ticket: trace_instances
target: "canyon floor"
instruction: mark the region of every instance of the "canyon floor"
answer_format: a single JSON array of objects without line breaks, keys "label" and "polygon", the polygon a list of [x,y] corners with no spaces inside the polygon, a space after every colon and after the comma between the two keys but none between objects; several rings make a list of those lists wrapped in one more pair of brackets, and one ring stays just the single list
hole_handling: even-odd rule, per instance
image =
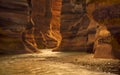
[{"label": "canyon floor", "polygon": [[119,75],[120,73],[120,61],[116,59],[101,59],[95,58],[94,59],[93,54],[84,53],[76,52],[53,52],[49,49],[40,50],[43,52],[41,53],[28,54],[10,55],[1,55],[0,58],[0,75]]}]

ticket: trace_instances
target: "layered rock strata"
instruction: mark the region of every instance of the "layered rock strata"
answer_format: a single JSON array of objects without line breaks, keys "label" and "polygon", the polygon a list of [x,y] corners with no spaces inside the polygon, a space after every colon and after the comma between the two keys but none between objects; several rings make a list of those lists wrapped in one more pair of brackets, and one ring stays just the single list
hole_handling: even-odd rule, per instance
[{"label": "layered rock strata", "polygon": [[60,31],[62,36],[62,40],[59,48],[58,49],[58,50],[63,51],[87,51],[88,49],[87,40],[88,42],[88,28],[90,21],[90,20],[86,13],[86,6],[85,1],[68,0],[63,0],[62,4],[61,17],[61,22]]},{"label": "layered rock strata", "polygon": [[96,35],[96,39],[94,47],[95,53],[95,57],[104,58],[120,58],[119,54],[120,52],[120,45],[119,41],[118,37],[119,39],[120,29],[119,31],[120,25],[119,27],[120,21],[120,1],[114,0],[110,1],[106,0],[105,1],[97,2],[95,4],[97,3],[96,9],[93,11],[93,16],[94,20],[98,22],[99,23],[99,27],[98,27]]},{"label": "layered rock strata", "polygon": [[[37,50],[36,51],[36,46],[34,46],[35,43],[33,35],[34,37],[33,33],[32,35],[33,30],[31,30],[33,27],[31,27],[30,31],[29,29],[26,29],[30,27],[28,26],[31,26],[28,21],[28,16],[30,16],[29,11],[29,5],[27,1],[25,0],[15,1],[3,0],[5,1],[1,0],[0,1],[0,36],[1,34],[0,39],[0,53],[5,54],[3,53],[8,54],[17,53],[21,53],[36,52]],[[29,31],[29,35],[28,33]]]}]

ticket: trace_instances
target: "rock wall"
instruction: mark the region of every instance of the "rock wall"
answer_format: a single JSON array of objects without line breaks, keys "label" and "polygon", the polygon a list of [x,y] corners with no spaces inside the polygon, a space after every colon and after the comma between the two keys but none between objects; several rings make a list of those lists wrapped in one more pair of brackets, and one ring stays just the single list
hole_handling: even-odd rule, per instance
[{"label": "rock wall", "polygon": [[[32,0],[32,7],[33,5],[32,12],[33,10],[32,15],[32,17],[35,24],[35,30],[34,35],[35,33],[35,39],[38,46],[38,48],[46,48],[47,46],[46,45],[47,41],[46,40],[49,28],[50,28],[50,21],[51,15],[50,11],[50,2],[48,1],[46,0]],[[47,2],[48,2],[49,2],[48,4]]]},{"label": "rock wall", "polygon": [[120,6],[120,1],[116,0],[110,0],[112,1],[106,0],[63,0],[62,2],[61,19],[60,32],[62,36],[61,44],[60,44],[59,48],[55,49],[55,51],[80,51],[93,52],[95,53],[95,57],[100,58],[120,58],[119,54],[120,52],[120,46],[119,33],[120,15],[120,11],[119,4]]},{"label": "rock wall", "polygon": [[[62,0],[51,0],[51,8],[52,16],[51,20],[50,25],[49,37],[53,38],[57,43],[56,46],[53,47],[59,47],[60,43],[61,43],[61,39],[62,39],[60,32],[60,22],[61,12],[62,4]],[[51,43],[52,42],[48,43],[51,44]]]},{"label": "rock wall", "polygon": [[61,22],[60,31],[62,36],[62,40],[59,48],[55,50],[66,51],[87,51],[88,49],[87,40],[88,42],[88,28],[90,21],[90,20],[86,13],[86,6],[85,1],[78,1],[78,2],[75,0],[63,0],[62,4],[61,17]]},{"label": "rock wall", "polygon": [[0,53],[21,53],[32,52],[36,52],[38,51],[37,47],[40,48],[55,48],[54,51],[78,51],[93,52],[95,53],[95,57],[106,58],[120,58],[119,54],[120,52],[120,39],[119,41],[120,33],[119,27],[120,21],[120,1],[116,0],[64,0],[24,0],[18,1],[0,0],[0,42]]},{"label": "rock wall", "polygon": [[106,0],[102,1],[99,0],[92,3],[92,5],[93,3],[96,8],[96,10],[95,8],[92,14],[95,21],[99,23],[99,27],[98,27],[96,35],[96,39],[94,47],[95,53],[95,57],[106,58],[120,58],[119,53],[120,55],[120,47],[119,40],[118,40],[120,32],[119,30],[120,26],[119,27],[120,21],[120,1],[116,0],[112,0],[110,1]]},{"label": "rock wall", "polygon": [[60,29],[60,18],[61,6],[62,0],[32,0],[32,4],[33,6],[32,11],[35,11],[32,13],[32,17],[35,24],[35,38],[39,49],[40,48],[54,48],[58,46],[61,40],[61,36],[59,31]]},{"label": "rock wall", "polygon": [[35,24],[35,35],[36,41],[38,45],[38,48],[52,48],[56,47],[58,43],[58,39],[60,39],[59,32],[59,25],[60,27],[59,23],[60,19],[59,18],[60,12],[59,14],[60,10],[60,7],[62,6],[58,6],[61,4],[59,4],[61,0],[56,0],[58,1],[54,0],[32,0],[32,2],[33,6],[32,11],[35,11],[32,13],[32,17]]},{"label": "rock wall", "polygon": [[[29,6],[27,1],[26,0],[14,1],[4,0],[0,0],[0,36],[1,34],[0,39],[0,53],[2,54],[6,53],[5,54],[21,53],[36,52],[37,50],[35,44],[34,37],[33,37],[34,35],[32,34],[33,30],[30,30],[34,27],[28,28],[31,26],[29,22],[28,24],[28,19],[29,13],[28,15],[29,10]],[[29,35],[28,33],[29,31]]]},{"label": "rock wall", "polygon": [[2,42],[0,44],[1,49],[1,53],[14,53],[12,52],[19,53],[30,52],[34,52],[38,51],[37,47],[40,48],[53,48],[58,46],[61,40],[61,37],[59,32],[60,26],[60,20],[61,2],[62,0],[42,0],[27,0],[15,1],[3,0],[5,1],[0,0],[1,4],[0,2],[0,25],[1,23],[0,30],[0,35],[3,37],[0,37],[0,39]]}]

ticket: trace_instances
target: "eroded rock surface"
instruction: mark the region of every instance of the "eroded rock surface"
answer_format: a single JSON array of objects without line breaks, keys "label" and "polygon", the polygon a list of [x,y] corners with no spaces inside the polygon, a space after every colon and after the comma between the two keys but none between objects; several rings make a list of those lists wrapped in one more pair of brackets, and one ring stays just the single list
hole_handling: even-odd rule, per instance
[{"label": "eroded rock surface", "polygon": [[112,1],[106,0],[28,0],[14,1],[4,0],[0,0],[0,36],[1,34],[0,41],[1,41],[0,46],[1,50],[0,51],[2,53],[6,52],[9,53],[14,52],[18,52],[22,53],[26,50],[30,52],[35,52],[37,51],[37,47],[40,48],[53,48],[57,47],[57,48],[53,50],[57,51],[80,51],[91,52],[95,52],[95,57],[112,58],[120,58],[119,56],[120,50],[120,39],[119,41],[120,33],[120,25],[119,27],[120,21],[120,1],[116,0],[110,0]]},{"label": "eroded rock surface", "polygon": [[[18,1],[0,0],[0,36],[1,34],[0,39],[0,53],[6,54],[6,53],[10,54],[17,53],[25,53],[36,51],[36,46],[34,46],[35,42],[34,39],[34,35],[31,33],[34,31],[30,29],[34,29],[33,28],[31,24],[33,23],[28,22],[28,17],[30,16],[29,11],[29,5],[27,1],[25,0]],[[27,50],[26,48],[27,46]]]},{"label": "eroded rock surface", "polygon": [[120,1],[116,0],[110,0],[112,1],[104,0],[105,1],[100,0],[94,1],[96,0],[83,0],[85,1],[79,0],[66,0],[62,2],[61,18],[61,22],[60,31],[62,36],[62,40],[59,48],[55,50],[66,51],[82,51],[95,52],[95,57],[112,58],[119,58],[119,52],[120,54],[119,48],[120,50],[119,39],[119,23],[120,25],[119,21],[120,15],[119,9]]},{"label": "eroded rock surface", "polygon": [[59,50],[64,51],[87,51],[88,47],[87,43],[88,41],[88,29],[90,21],[90,20],[86,13],[86,6],[85,1],[78,1],[78,2],[74,0],[73,1],[67,0],[69,1],[63,1],[62,6],[61,15],[62,13],[61,18],[61,22],[60,31],[62,36],[62,40],[60,45]]},{"label": "eroded rock surface", "polygon": [[[97,1],[100,3],[97,3],[96,8],[93,13],[93,16],[94,20],[98,22],[99,24],[99,26],[97,30],[98,32],[96,34],[95,50],[95,57],[111,58],[120,58],[119,56],[120,50],[120,46],[118,38],[119,36],[120,30],[119,32],[120,25],[119,27],[120,17],[120,1],[114,0],[110,1],[110,2],[106,0],[104,1],[100,1],[102,2]],[[98,42],[97,46],[96,43],[96,42]]]}]

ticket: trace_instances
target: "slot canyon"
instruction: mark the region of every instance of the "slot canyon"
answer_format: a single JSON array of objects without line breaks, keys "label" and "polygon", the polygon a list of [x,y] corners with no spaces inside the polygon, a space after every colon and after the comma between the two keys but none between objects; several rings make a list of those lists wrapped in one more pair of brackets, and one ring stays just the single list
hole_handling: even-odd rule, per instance
[{"label": "slot canyon", "polygon": [[[120,0],[0,0],[0,58],[1,62],[0,63],[0,67],[5,67],[0,69],[0,75],[69,75],[119,75],[120,73],[120,32]],[[21,70],[20,74],[15,73],[13,74],[14,70],[19,64],[19,68],[18,72]],[[32,67],[32,71],[29,71],[27,65]],[[7,65],[13,69],[7,69]],[[33,74],[33,70],[34,66],[36,69]],[[13,61],[11,66],[9,62]],[[78,65],[83,67],[81,68],[77,67]],[[5,68],[8,73],[4,72]],[[40,71],[37,70],[38,66]],[[25,72],[22,70],[24,67]],[[43,71],[42,68],[46,68]],[[52,65],[48,65],[48,63],[51,64]],[[86,71],[86,67],[88,67]],[[95,69],[98,68],[98,70]],[[84,70],[82,70],[85,69],[85,73]]]}]

